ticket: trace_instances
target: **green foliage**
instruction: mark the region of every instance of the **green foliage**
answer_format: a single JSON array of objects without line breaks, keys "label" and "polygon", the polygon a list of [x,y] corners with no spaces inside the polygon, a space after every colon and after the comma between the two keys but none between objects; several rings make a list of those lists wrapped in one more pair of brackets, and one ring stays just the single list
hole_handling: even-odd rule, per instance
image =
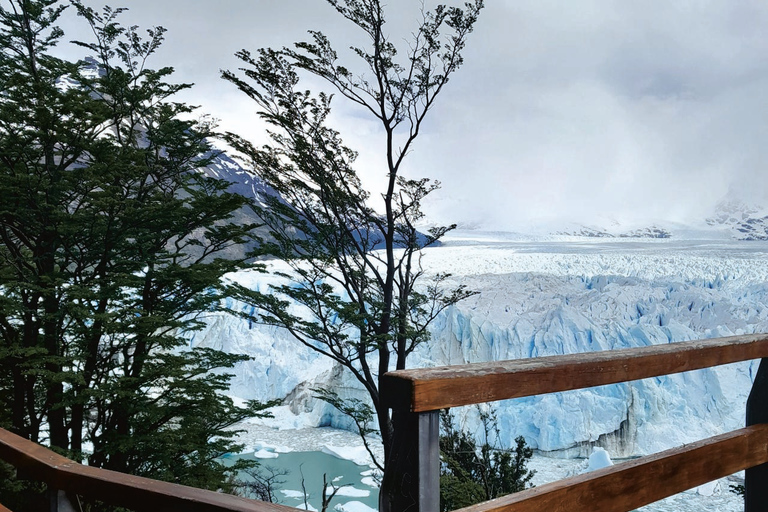
[{"label": "green foliage", "polygon": [[231,376],[223,371],[245,358],[206,349],[186,350],[186,336],[202,326],[201,316],[219,308],[224,273],[240,268],[243,262],[220,257],[228,247],[244,242],[253,226],[231,224],[232,213],[250,202],[226,191],[228,184],[199,172],[215,155],[207,140],[215,134],[210,121],[192,119],[193,108],[174,99],[174,95],[189,85],[168,83],[172,68],[151,69],[146,65],[163,40],[163,28],[149,29],[145,40],[136,27],[125,28],[117,20],[123,9],[94,10],[75,0],[71,3],[94,34],[94,41],[76,43],[94,55],[95,61],[68,62],[52,56],[49,51],[64,35],[54,25],[65,6],[54,0],[11,0],[0,6],[0,305],[0,422],[20,435],[95,466],[214,489],[227,488],[227,469],[215,460],[222,453],[239,450],[230,427],[243,418],[258,415],[265,405],[252,402],[241,408],[222,394]]},{"label": "green foliage", "polygon": [[17,478],[17,473],[14,467],[4,462],[0,461],[0,504],[14,511],[24,511],[47,510],[48,506],[45,484]]},{"label": "green foliage", "polygon": [[[434,228],[422,235],[415,227],[423,217],[421,202],[439,186],[429,180],[403,177],[401,167],[439,93],[462,62],[461,52],[482,8],[482,0],[466,4],[465,9],[440,7],[426,13],[401,54],[387,35],[382,3],[377,0],[328,0],[340,15],[368,37],[369,46],[351,48],[361,72],[341,64],[328,38],[319,32],[310,32],[313,41],[298,43],[292,48],[237,52],[243,64],[242,74],[226,71],[223,76],[256,102],[260,117],[270,125],[271,144],[259,148],[231,133],[226,139],[241,153],[257,175],[282,198],[265,198],[265,205],[255,207],[270,233],[261,246],[262,254],[286,262],[291,270],[282,274],[286,283],[264,293],[233,286],[232,295],[257,307],[254,321],[287,328],[298,341],[324,355],[352,374],[368,394],[379,425],[386,458],[392,445],[392,419],[379,398],[379,378],[391,369],[405,369],[408,356],[429,337],[428,325],[446,308],[472,294],[461,286],[447,289],[445,274],[427,279],[421,263],[422,250],[436,243],[452,226]],[[300,74],[315,75],[375,120],[381,128],[388,189],[380,198],[372,196],[363,186],[354,167],[357,154],[343,144],[340,134],[328,125],[332,95],[299,90]],[[330,402],[354,418],[362,402],[345,404],[336,397]]]},{"label": "green foliage", "polygon": [[453,418],[447,410],[441,411],[441,426],[440,447],[442,463],[440,481],[441,510],[447,512],[523,490],[529,486],[535,472],[527,469],[527,464],[534,453],[522,436],[517,436],[513,449],[507,449],[500,446],[498,424],[495,414],[478,409],[483,427],[483,441],[480,445],[471,433],[457,428]]},{"label": "green foliage", "polygon": [[325,389],[312,389],[316,397],[330,404],[352,420],[363,442],[365,448],[371,457],[371,459],[377,466],[380,471],[384,469],[378,460],[377,462],[371,443],[370,436],[378,431],[374,427],[374,411],[367,403],[355,398],[343,399],[334,391]]}]

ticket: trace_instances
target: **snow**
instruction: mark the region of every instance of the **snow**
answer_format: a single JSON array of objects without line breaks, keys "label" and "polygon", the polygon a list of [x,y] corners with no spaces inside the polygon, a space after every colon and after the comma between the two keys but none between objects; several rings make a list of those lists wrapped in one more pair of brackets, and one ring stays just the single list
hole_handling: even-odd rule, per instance
[{"label": "snow", "polygon": [[[592,239],[573,237],[549,237],[544,240],[498,233],[456,232],[440,247],[426,249],[423,263],[428,273],[450,272],[452,285],[462,284],[480,293],[445,311],[432,325],[432,339],[409,358],[410,367],[445,365],[635,347],[768,331],[768,242],[739,242],[723,238],[621,239]],[[551,472],[570,472],[558,458],[588,457],[597,446],[618,459],[657,452],[744,426],[745,401],[758,365],[754,361],[621,384],[495,403],[502,440],[510,442],[519,434],[546,459],[542,467],[557,466]],[[314,445],[317,450],[328,448],[344,458],[359,460],[351,451],[337,448],[360,445],[358,441],[301,440],[315,426],[355,429],[353,425],[329,405],[313,397],[312,388],[329,386],[343,397],[366,398],[365,394],[350,376],[313,351],[296,343],[285,331],[212,312],[203,331],[195,333],[190,343],[253,356],[236,367],[231,393],[243,399],[285,398],[271,420],[255,420],[247,425],[246,443],[259,441],[254,432],[268,433],[274,446]],[[740,499],[728,491],[728,481],[701,487],[643,510],[686,510],[681,503],[702,498],[701,509],[732,511]],[[228,276],[243,285],[264,290],[279,279],[252,271]],[[478,415],[471,407],[456,410],[468,429],[479,429]],[[250,307],[230,301],[226,305],[245,311]]]},{"label": "snow", "polygon": [[[729,491],[729,486],[739,483],[743,483],[743,473],[742,478],[732,477],[725,478],[715,481],[643,507],[637,510],[643,512],[699,512],[703,510],[710,510],[720,512],[742,512],[744,508],[743,498]],[[579,459],[555,459],[534,454],[533,458],[529,461],[528,468],[536,471],[532,481],[535,486],[540,486],[547,483],[582,474],[588,470],[589,460]],[[706,491],[712,489],[711,494]]]},{"label": "snow", "polygon": [[[701,510],[716,510],[720,512],[734,512],[743,510],[743,499],[728,491],[730,485],[743,482],[743,473],[741,479],[731,477],[717,481],[642,508],[642,512],[697,512]],[[294,431],[278,430],[251,424],[245,438],[250,439],[262,439],[264,444],[281,444],[288,435],[296,442],[296,451],[305,451],[310,450],[321,451],[324,446],[331,442],[336,447],[345,445],[355,447],[360,445],[359,437],[352,433],[328,428],[306,429]],[[527,467],[536,471],[532,483],[537,486],[581,474],[587,470],[589,461],[585,459],[566,459],[546,457],[535,453]],[[374,469],[360,472],[361,483],[377,489],[378,484],[373,477]],[[303,492],[296,490],[280,490],[281,494],[290,500],[303,500]],[[716,487],[720,490],[719,494],[714,491],[710,496],[706,489]]]},{"label": "snow", "polygon": [[[410,357],[412,367],[521,358],[642,346],[768,330],[768,243],[715,240],[669,240],[593,239],[537,242],[484,233],[460,233],[441,247],[425,250],[424,264],[429,272],[451,271],[454,284],[462,284],[480,293],[443,313],[432,325],[432,340]],[[589,389],[496,403],[503,438],[509,440],[522,434],[533,448],[559,456],[588,456],[596,444],[619,458],[652,453],[743,426],[744,403],[757,367],[754,361],[705,370]],[[204,330],[195,334],[190,343],[251,355],[254,359],[237,365],[231,393],[244,399],[286,398],[283,406],[273,409],[274,419],[257,422],[280,430],[327,426],[354,430],[349,420],[313,395],[312,388],[331,387],[343,397],[367,398],[364,392],[350,376],[313,351],[296,343],[286,331],[212,313]],[[266,289],[280,279],[255,272],[242,272],[229,277],[251,288]],[[469,411],[463,413],[470,428],[478,426],[476,415]],[[230,306],[247,310],[248,306],[229,302]],[[342,457],[360,461],[359,457],[346,454]]]},{"label": "snow", "polygon": [[[315,427],[299,429],[276,429],[251,420],[234,426],[239,432],[237,441],[247,446],[243,453],[253,452],[254,448],[259,449],[274,447],[273,451],[277,454],[293,451],[304,452],[314,451],[327,453],[342,459],[350,460],[358,465],[372,467],[372,461],[361,445],[359,436],[349,431],[325,427]],[[383,450],[380,443],[374,443],[374,447],[377,453],[377,458],[383,459]],[[375,470],[364,471],[363,476],[372,476]]]},{"label": "snow", "polygon": [[695,489],[696,493],[703,496],[708,496],[719,495],[722,493],[722,489],[721,485],[719,481],[713,481],[700,486]]}]

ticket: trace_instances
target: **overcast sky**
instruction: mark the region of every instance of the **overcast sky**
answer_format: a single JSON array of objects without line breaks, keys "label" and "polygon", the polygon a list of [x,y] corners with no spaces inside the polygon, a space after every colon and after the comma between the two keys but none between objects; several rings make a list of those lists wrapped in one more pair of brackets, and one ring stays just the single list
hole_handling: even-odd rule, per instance
[{"label": "overcast sky", "polygon": [[[445,89],[408,160],[406,171],[412,177],[432,177],[444,183],[427,210],[435,221],[477,224],[490,228],[518,229],[533,225],[612,218],[630,224],[658,220],[682,221],[702,218],[729,190],[753,200],[767,200],[768,188],[768,3],[763,0],[489,0],[465,50],[465,63]],[[202,110],[220,119],[223,127],[257,140],[264,132],[255,120],[254,105],[219,76],[219,69],[237,69],[236,50],[288,45],[306,38],[307,29],[323,30],[340,50],[361,39],[323,0],[125,0],[116,6],[130,7],[125,20],[143,27],[160,24],[168,29],[166,43],[153,66],[174,65],[177,79],[197,84],[184,99],[202,105]],[[346,143],[360,153],[358,170],[371,187],[378,187],[383,177],[381,131],[360,110],[336,100],[334,122]],[[388,0],[389,34],[394,43],[401,43],[417,25],[419,9],[416,0]],[[86,36],[81,25],[65,21],[67,40]]]}]

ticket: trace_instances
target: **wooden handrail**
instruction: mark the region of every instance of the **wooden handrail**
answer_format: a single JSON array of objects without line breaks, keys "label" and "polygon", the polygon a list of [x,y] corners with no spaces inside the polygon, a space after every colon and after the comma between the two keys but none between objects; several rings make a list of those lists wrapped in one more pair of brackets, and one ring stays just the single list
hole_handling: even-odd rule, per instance
[{"label": "wooden handrail", "polygon": [[24,472],[25,477],[31,477],[45,482],[52,488],[84,496],[111,504],[136,510],[159,511],[218,512],[297,512],[295,508],[195,488],[82,465],[57,454],[44,447],[0,428],[0,457]]},{"label": "wooden handrail", "polygon": [[587,510],[605,512],[626,512],[711,481],[768,462],[768,423],[745,428],[652,455],[544,485],[461,509],[453,512],[570,512],[576,510]]},{"label": "wooden handrail", "polygon": [[[747,511],[763,510],[768,500],[768,335],[750,335],[584,354],[393,372],[382,376],[382,401],[393,409],[394,443],[382,486],[381,512],[437,512],[439,503],[438,410],[442,408],[590,387],[670,374],[763,357],[748,403],[746,428],[572,478],[545,485],[462,509],[461,512],[552,512],[578,510],[598,510],[606,512],[625,512],[746,468],[747,472]],[[296,512],[294,508],[84,466],[0,428],[0,458],[17,467],[26,476],[46,482],[52,490],[77,494],[135,510],[209,512]],[[0,512],[11,512],[1,505]]]},{"label": "wooden handrail", "polygon": [[390,372],[381,377],[381,402],[393,410],[394,439],[381,489],[381,512],[436,512],[439,508],[439,489],[438,410],[445,408],[586,388],[672,374],[754,359],[762,359],[747,405],[747,428],[595,472],[528,490],[467,508],[464,512],[503,512],[610,511],[625,512],[746,468],[746,511],[763,511],[768,500],[768,334],[759,334],[666,344],[619,350]]},{"label": "wooden handrail", "polygon": [[0,505],[0,512],[11,512],[10,510],[1,504]]},{"label": "wooden handrail", "polygon": [[507,399],[585,388],[677,373],[737,362],[768,357],[768,335],[743,335],[715,339],[673,343],[635,348],[516,360],[397,371],[386,373],[382,379],[382,399],[387,407],[397,410],[421,412]]}]

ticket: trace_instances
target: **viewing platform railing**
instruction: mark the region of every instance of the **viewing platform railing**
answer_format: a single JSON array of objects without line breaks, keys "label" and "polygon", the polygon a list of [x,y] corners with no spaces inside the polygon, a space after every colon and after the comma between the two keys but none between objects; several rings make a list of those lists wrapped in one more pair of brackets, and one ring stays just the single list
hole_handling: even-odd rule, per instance
[{"label": "viewing platform railing", "polygon": [[49,488],[50,512],[67,512],[73,509],[76,495],[141,512],[161,512],[165,511],[196,512],[297,512],[295,508],[194,488],[82,465],[57,454],[46,448],[0,428],[0,459],[16,467],[19,474],[25,479],[45,482]]},{"label": "viewing platform railing", "polygon": [[[748,335],[620,350],[391,372],[383,376],[381,392],[384,403],[393,410],[394,444],[381,490],[381,512],[437,512],[439,508],[439,413],[441,409],[617,383],[689,371],[753,359],[762,359],[747,403],[745,428],[696,442],[468,507],[461,512],[559,512],[601,511],[626,512],[683,491],[746,469],[746,512],[768,511],[768,362],[768,335]],[[46,482],[48,486],[51,512],[67,511],[73,496],[81,496],[138,511],[256,512],[296,512],[294,508],[84,466],[0,428],[0,459],[12,464],[24,478]],[[1,505],[0,512],[10,512]]]},{"label": "viewing platform railing", "polygon": [[466,512],[558,512],[602,511],[626,512],[739,471],[746,469],[746,512],[768,511],[768,362],[768,335],[745,335],[723,338],[666,344],[619,350],[390,372],[384,376],[381,390],[384,403],[393,410],[396,444],[382,488],[388,498],[381,501],[383,507],[389,501],[390,512],[434,512],[439,510],[439,413],[440,409],[605,385],[683,372],[754,359],[762,359],[747,403],[745,428],[585,474],[544,485],[462,509]]}]

